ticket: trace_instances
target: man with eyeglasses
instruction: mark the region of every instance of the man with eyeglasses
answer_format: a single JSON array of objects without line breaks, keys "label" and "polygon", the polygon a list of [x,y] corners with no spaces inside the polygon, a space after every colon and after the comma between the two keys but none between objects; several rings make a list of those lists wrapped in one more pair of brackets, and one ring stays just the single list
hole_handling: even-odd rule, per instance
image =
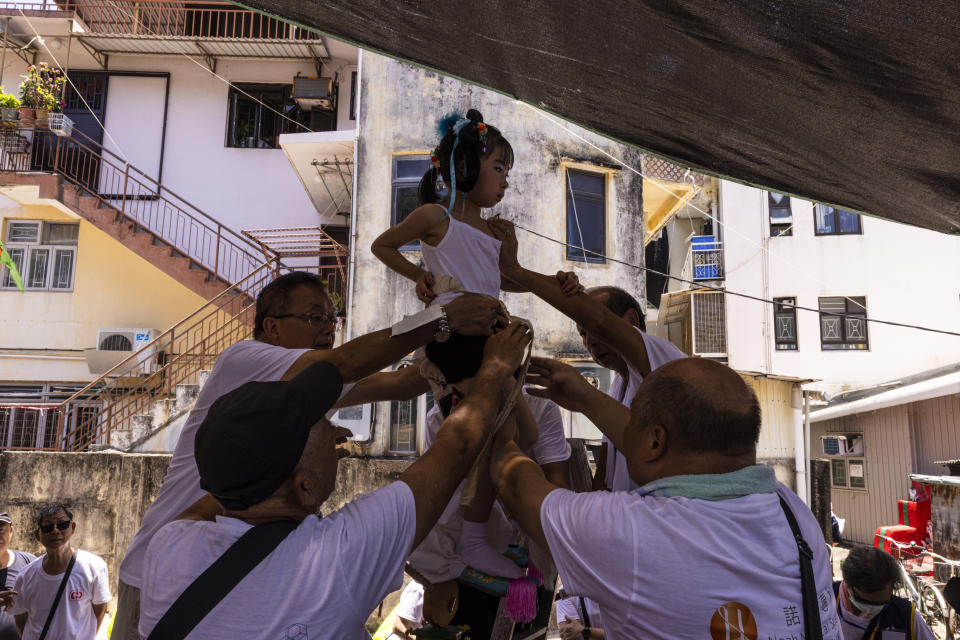
[{"label": "man with eyeglasses", "polygon": [[853,548],[841,565],[843,580],[834,583],[837,610],[841,623],[844,640],[935,640],[935,635],[922,617],[918,615],[911,600],[892,595],[894,588],[900,579],[899,565],[890,554],[872,547],[858,546]]},{"label": "man with eyeglasses", "polygon": [[112,596],[110,591],[107,565],[103,559],[87,551],[72,548],[70,541],[77,528],[71,510],[63,505],[51,505],[41,509],[37,517],[36,539],[44,546],[46,553],[26,567],[17,578],[14,587],[16,594],[10,613],[14,615],[18,629],[25,640],[35,640],[45,634],[48,639],[63,638],[94,640]]},{"label": "man with eyeglasses", "polygon": [[5,511],[0,513],[0,640],[19,640],[20,635],[15,623],[13,616],[6,612],[5,608],[12,603],[16,593],[13,589],[16,579],[26,566],[36,559],[34,555],[26,552],[14,550],[9,548],[13,532],[13,521],[10,515]]},{"label": "man with eyeglasses", "polygon": [[[263,289],[257,297],[253,339],[231,345],[220,355],[184,425],[164,482],[156,499],[146,512],[139,530],[127,550],[119,570],[118,608],[112,637],[119,640],[138,639],[140,591],[145,553],[154,533],[189,508],[217,513],[220,505],[200,487],[200,479],[194,456],[194,438],[214,400],[249,382],[266,382],[290,379],[315,362],[326,361],[337,367],[345,383],[354,383],[366,376],[373,378],[395,375],[413,387],[424,386],[415,371],[398,374],[376,373],[434,338],[439,331],[454,331],[470,335],[490,335],[495,322],[507,320],[499,316],[499,302],[487,296],[466,293],[441,308],[427,310],[427,321],[403,322],[394,327],[359,337],[337,348],[333,348],[336,324],[335,308],[323,282],[317,275],[304,272],[292,272],[277,278]],[[356,393],[351,393],[352,384],[345,384],[337,407],[393,398],[371,396],[360,387],[373,385],[357,385]],[[408,393],[394,384],[392,393]]]}]

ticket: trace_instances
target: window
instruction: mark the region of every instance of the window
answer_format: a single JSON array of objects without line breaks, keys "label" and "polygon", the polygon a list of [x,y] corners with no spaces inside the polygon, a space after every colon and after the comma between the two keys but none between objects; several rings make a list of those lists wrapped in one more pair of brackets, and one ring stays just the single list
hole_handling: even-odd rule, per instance
[{"label": "window", "polygon": [[[279,147],[279,135],[286,133],[300,133],[312,130],[331,130],[329,118],[316,118],[314,114],[327,114],[325,110],[303,110],[292,97],[292,84],[251,84],[237,83],[230,88],[228,101],[229,111],[226,147],[274,149]],[[332,128],[336,127],[335,117]]]},{"label": "window", "polygon": [[821,350],[868,350],[867,320],[865,298],[861,297],[832,297],[819,299],[821,342]]},{"label": "window", "polygon": [[865,480],[865,463],[862,458],[850,459],[831,459],[831,485],[835,488],[866,489]]},{"label": "window", "polygon": [[798,350],[796,304],[796,298],[774,298],[774,314],[776,350],[785,350],[794,351]]},{"label": "window", "polygon": [[605,252],[605,175],[585,172],[568,169],[566,173],[567,178],[566,191],[566,235],[568,246],[566,250],[566,259],[591,263],[606,263],[606,259],[602,256]]},{"label": "window", "polygon": [[[403,155],[393,157],[392,181],[391,227],[402,221],[415,209],[419,206],[418,187],[421,179],[430,167],[429,156],[421,155]],[[419,247],[419,240],[402,247],[406,249],[415,249]]]},{"label": "window", "polygon": [[[8,221],[4,243],[8,252],[23,280],[24,287],[29,290],[43,290],[66,291],[72,290],[78,240],[79,225],[72,223],[57,223],[37,221]],[[3,266],[0,288],[7,289],[16,288],[16,284],[8,268]]]},{"label": "window", "polygon": [[[8,405],[0,408],[0,450],[13,447],[20,448],[57,448],[57,431],[60,414],[56,404],[65,400],[81,389],[84,385],[51,385],[8,385],[0,386],[0,405]],[[88,406],[80,406],[78,412],[69,414],[64,429],[69,432],[78,421],[87,422],[91,440],[99,417],[99,406],[92,404]],[[89,399],[82,397],[77,399],[77,404],[90,403]]]},{"label": "window", "polygon": [[816,235],[862,234],[861,223],[859,215],[849,211],[832,207],[827,205],[818,204],[815,208],[815,230]]},{"label": "window", "polygon": [[770,233],[771,237],[784,236],[791,236],[793,224],[790,202],[790,197],[785,195],[773,192],[768,192],[768,202],[770,226]]},{"label": "window", "polygon": [[[397,454],[415,454],[417,450],[417,430],[419,397],[403,401],[394,401],[390,403],[390,427],[388,448],[389,452]],[[397,367],[401,369],[411,365],[404,362]]]}]

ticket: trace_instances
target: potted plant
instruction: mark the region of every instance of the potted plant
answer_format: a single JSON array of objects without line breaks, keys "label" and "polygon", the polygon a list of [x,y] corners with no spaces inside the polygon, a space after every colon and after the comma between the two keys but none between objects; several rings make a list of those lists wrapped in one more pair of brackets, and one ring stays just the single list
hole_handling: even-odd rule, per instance
[{"label": "potted plant", "polygon": [[59,69],[52,69],[45,63],[29,66],[20,87],[21,115],[21,124],[28,125],[46,126],[50,111],[59,112],[63,107],[60,97],[65,81],[65,77]]},{"label": "potted plant", "polygon": [[20,101],[16,96],[4,93],[2,87],[0,87],[0,123],[3,127],[10,128],[17,128],[19,121],[19,113]]}]

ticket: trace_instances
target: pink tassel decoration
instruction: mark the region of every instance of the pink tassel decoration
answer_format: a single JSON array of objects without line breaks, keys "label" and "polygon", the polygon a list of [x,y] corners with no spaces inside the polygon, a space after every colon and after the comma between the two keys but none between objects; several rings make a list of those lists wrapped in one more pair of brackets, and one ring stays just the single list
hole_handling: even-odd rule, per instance
[{"label": "pink tassel decoration", "polygon": [[543,575],[539,569],[535,565],[531,559],[528,563],[527,572],[527,576],[535,581],[536,585],[539,586],[543,584]]},{"label": "pink tassel decoration", "polygon": [[530,622],[536,617],[537,589],[536,585],[527,577],[520,577],[510,581],[507,592],[505,607],[505,612],[508,617],[515,622],[524,623]]}]

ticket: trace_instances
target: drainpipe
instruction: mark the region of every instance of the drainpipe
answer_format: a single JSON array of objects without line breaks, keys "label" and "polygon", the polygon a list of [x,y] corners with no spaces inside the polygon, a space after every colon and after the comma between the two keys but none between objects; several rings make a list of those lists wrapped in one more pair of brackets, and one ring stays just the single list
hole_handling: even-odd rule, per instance
[{"label": "drainpipe", "polygon": [[[355,95],[355,106],[356,122],[354,148],[354,164],[353,171],[350,225],[350,236],[348,260],[348,280],[347,284],[348,306],[344,342],[353,338],[353,319],[355,308],[355,288],[357,232],[358,183],[359,163],[359,139],[361,132],[361,92],[363,52],[361,48],[358,53],[357,77]],[[374,434],[371,430],[371,439]]]},{"label": "drainpipe", "polygon": [[811,455],[809,455],[810,447],[810,395],[807,391],[803,393],[804,417],[805,448],[808,453],[805,457],[806,493],[809,497],[811,494]]},{"label": "drainpipe", "polygon": [[796,494],[809,506],[809,495],[807,491],[807,478],[806,451],[804,407],[805,409],[805,396],[799,384],[794,384],[791,388],[791,402],[795,456],[795,466]]}]

